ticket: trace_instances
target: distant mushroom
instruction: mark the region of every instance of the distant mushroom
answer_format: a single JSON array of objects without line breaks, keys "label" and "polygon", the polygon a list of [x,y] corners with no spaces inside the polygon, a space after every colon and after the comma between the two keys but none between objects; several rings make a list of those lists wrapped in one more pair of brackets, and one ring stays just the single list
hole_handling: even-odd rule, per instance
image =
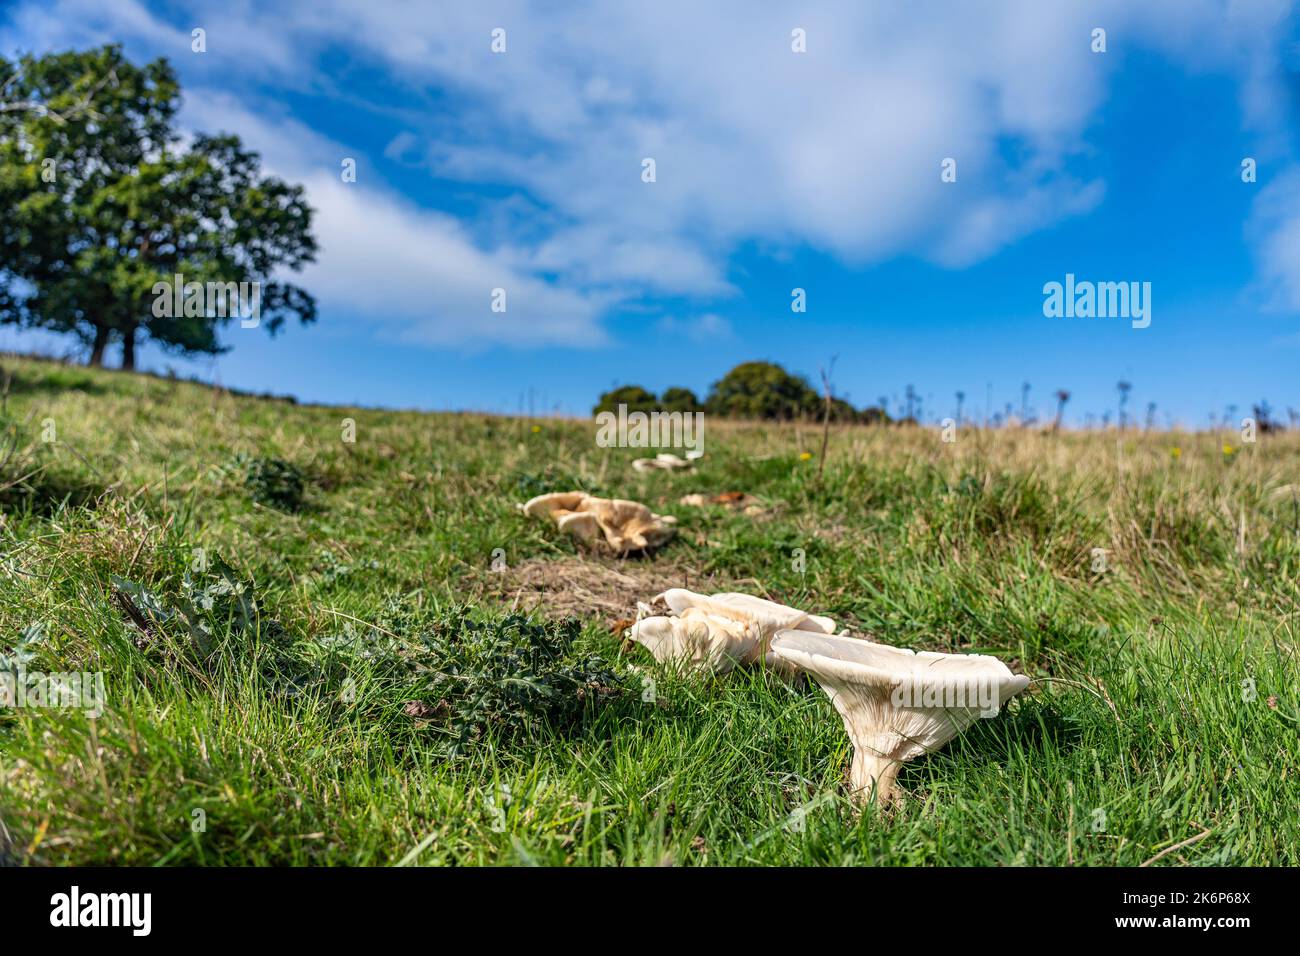
[{"label": "distant mushroom", "polygon": [[661,453],[652,459],[647,458],[635,459],[632,463],[632,467],[639,472],[645,472],[657,470],[676,470],[687,469],[692,466],[693,461],[684,459],[674,454],[668,453]]},{"label": "distant mushroom", "polygon": [[1026,688],[1029,678],[1013,674],[1003,662],[991,656],[916,652],[845,636],[811,634],[803,630],[782,630],[772,642],[771,652],[778,660],[809,672],[827,693],[843,720],[854,749],[849,780],[854,799],[886,805],[895,795],[895,780],[902,763],[943,746],[980,716],[995,716],[1002,704]]},{"label": "distant mushroom", "polygon": [[784,629],[806,630],[821,634],[833,633],[835,625],[832,620],[750,595],[730,592],[708,596],[677,587],[666,591],[660,596],[673,614],[666,616],[647,617],[633,624],[631,638],[646,647],[660,663],[673,662],[689,669],[726,673],[739,664],[752,664],[763,661],[790,675],[795,671],[770,655],[769,646],[775,634]]},{"label": "distant mushroom", "polygon": [[711,505],[717,505],[752,516],[761,515],[767,510],[756,497],[740,491],[730,491],[714,495],[707,495],[699,493],[688,494],[679,499],[679,504],[695,507],[703,507]]},{"label": "distant mushroom", "polygon": [[591,547],[621,554],[650,550],[663,544],[674,534],[675,517],[655,514],[645,505],[630,500],[601,498],[581,492],[559,492],[538,496],[520,506],[525,514],[535,517],[551,516],[560,530]]}]

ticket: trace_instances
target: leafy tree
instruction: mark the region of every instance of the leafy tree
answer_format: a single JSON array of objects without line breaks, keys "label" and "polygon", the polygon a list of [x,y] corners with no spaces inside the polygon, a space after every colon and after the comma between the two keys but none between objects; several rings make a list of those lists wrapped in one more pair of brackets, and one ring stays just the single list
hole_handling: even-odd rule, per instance
[{"label": "leafy tree", "polygon": [[706,411],[720,416],[755,419],[792,419],[803,413],[816,414],[821,399],[804,378],[789,373],[777,364],[766,362],[749,362],[738,365],[713,385],[705,404]]},{"label": "leafy tree", "polygon": [[617,413],[619,404],[627,405],[627,412],[637,411],[652,412],[659,408],[658,400],[653,393],[638,385],[628,385],[603,393],[593,411],[593,415],[606,411]]},{"label": "leafy tree", "polygon": [[[145,337],[174,352],[214,354],[223,351],[216,330],[233,319],[226,300],[213,301],[212,289],[242,283],[259,284],[261,324],[273,335],[289,316],[310,323],[316,315],[314,299],[299,287],[271,278],[283,267],[296,271],[315,259],[316,243],[310,232],[312,214],[302,188],[260,173],[260,159],[231,135],[197,136],[185,147],[175,129],[180,90],[173,68],[162,58],[139,68],[125,59],[118,45],[22,58],[15,64],[0,60],[0,321],[73,334],[89,348],[89,364],[100,365],[111,340],[123,343],[123,368],[134,368],[136,347]],[[177,315],[157,314],[155,287],[180,275],[210,292]]]},{"label": "leafy tree", "polygon": [[658,406],[662,411],[692,413],[702,411],[703,407],[695,393],[689,389],[681,387],[670,387],[663,392],[659,399]]},{"label": "leafy tree", "polygon": [[[603,393],[592,414],[616,410],[621,403],[630,411],[705,412],[722,417],[760,419],[791,419],[805,413],[819,421],[825,410],[825,399],[813,390],[805,379],[788,373],[778,365],[764,362],[749,362],[736,367],[713,386],[707,400],[701,403],[693,391],[683,387],[668,387],[660,397],[640,386],[628,385]],[[868,408],[860,411],[843,398],[832,397],[829,420],[839,423],[888,423],[889,419],[881,408]]]},{"label": "leafy tree", "polygon": [[[830,405],[830,413],[829,420],[838,423],[855,423],[864,420],[863,413],[858,411],[851,403],[844,399],[837,397],[832,397]],[[823,404],[826,400],[822,398]]]}]

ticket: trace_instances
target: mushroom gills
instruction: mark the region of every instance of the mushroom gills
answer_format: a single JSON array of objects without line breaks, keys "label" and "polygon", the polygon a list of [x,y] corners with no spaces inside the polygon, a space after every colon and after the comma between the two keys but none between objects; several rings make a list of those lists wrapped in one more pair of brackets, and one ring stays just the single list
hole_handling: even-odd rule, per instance
[{"label": "mushroom gills", "polygon": [[917,652],[850,637],[788,629],[778,633],[771,643],[772,655],[787,665],[809,672],[830,698],[842,718],[854,749],[849,781],[855,800],[874,800],[879,806],[888,803],[896,794],[895,780],[903,762],[936,751],[980,717],[995,715],[1008,700],[1028,687],[1028,677],[1013,674],[1002,661],[990,656]]},{"label": "mushroom gills", "polygon": [[538,496],[520,506],[524,513],[533,517],[551,516],[560,530],[587,546],[621,555],[654,549],[667,542],[675,532],[676,517],[656,514],[641,503],[629,500],[600,498],[580,492],[558,492]]},{"label": "mushroom gills", "polygon": [[693,668],[725,673],[739,664],[766,663],[785,676],[793,676],[794,670],[770,655],[772,637],[783,628],[805,628],[820,633],[834,631],[834,621],[764,599],[738,593],[700,594],[681,588],[671,588],[656,597],[652,603],[664,602],[671,615],[645,618],[632,628],[632,638],[645,645],[660,662],[672,660]]}]

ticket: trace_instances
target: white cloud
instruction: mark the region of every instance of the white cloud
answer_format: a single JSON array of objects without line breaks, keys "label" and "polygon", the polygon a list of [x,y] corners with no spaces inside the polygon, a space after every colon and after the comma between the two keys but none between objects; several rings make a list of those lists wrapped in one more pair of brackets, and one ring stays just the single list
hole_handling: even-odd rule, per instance
[{"label": "white cloud", "polygon": [[[304,178],[312,201],[318,208],[317,229],[322,250],[319,262],[303,279],[323,300],[392,327],[404,340],[422,344],[455,344],[473,341],[517,345],[559,344],[590,347],[605,342],[597,320],[602,304],[600,296],[564,289],[513,268],[510,254],[478,250],[454,219],[439,213],[413,210],[397,200],[339,181],[336,175],[314,173]],[[504,290],[505,312],[491,311],[494,289]]]},{"label": "white cloud", "polygon": [[[359,316],[378,325],[383,332],[407,342],[432,345],[599,346],[607,340],[598,318],[613,300],[608,294],[545,281],[529,267],[537,253],[503,243],[489,250],[479,247],[454,217],[419,207],[386,188],[367,157],[354,148],[335,143],[266,102],[244,103],[232,95],[202,85],[186,89],[182,120],[192,130],[237,132],[247,146],[262,154],[264,169],[304,186],[315,213],[314,226],[320,249],[318,261],[293,278],[317,296],[324,312]],[[132,0],[112,9],[65,0],[57,11],[24,9],[15,19],[17,34],[3,38],[38,50],[136,37],[154,49],[180,46],[183,55],[189,55],[189,32],[168,29]],[[205,26],[209,31],[209,50],[251,31]],[[343,157],[358,159],[358,182],[344,183],[339,174]],[[235,12],[228,8],[217,17],[197,16],[195,23],[222,24]],[[505,289],[505,312],[491,311],[494,289]],[[269,63],[281,62],[282,51],[275,49]]]},{"label": "white cloud", "polygon": [[[520,184],[578,224],[544,251],[547,264],[594,282],[636,281],[689,294],[707,294],[725,285],[726,253],[748,239],[811,244],[856,264],[908,252],[956,266],[990,254],[1030,231],[1094,207],[1104,185],[1064,175],[1062,162],[1080,148],[1084,130],[1106,90],[1109,62],[1088,49],[1092,25],[1104,20],[1120,49],[1150,45],[1202,60],[1231,46],[1220,4],[1156,4],[1159,16],[1121,4],[1003,4],[817,5],[799,13],[731,4],[658,4],[540,13],[526,3],[452,8],[424,17],[407,7],[356,17],[341,28],[410,83],[441,82],[466,97],[469,123],[425,128],[429,163],[439,175]],[[425,36],[413,56],[383,48],[395,29]],[[509,31],[510,51],[498,57],[488,53],[487,30],[498,23]],[[938,182],[939,161],[957,156],[964,175],[951,187]],[[809,52],[799,56],[789,50],[789,29],[796,22],[808,30]],[[656,158],[658,182],[639,181],[642,157]],[[498,121],[483,128],[485,109]]]},{"label": "white cloud", "polygon": [[419,146],[419,138],[409,131],[402,131],[392,138],[385,148],[383,155],[387,158],[399,162],[404,162],[408,161],[411,150]]},{"label": "white cloud", "polygon": [[1243,189],[1261,189],[1253,205],[1252,215],[1247,227],[1247,235],[1252,243],[1257,263],[1258,277],[1255,290],[1262,300],[1265,307],[1274,310],[1300,312],[1300,171],[1291,171],[1267,186],[1242,185]]},{"label": "white cloud", "polygon": [[[429,5],[328,0],[262,6],[243,0],[202,0],[185,19],[208,29],[209,55],[184,62],[202,88],[255,80],[288,89],[328,91],[343,107],[401,118],[406,127],[383,150],[390,161],[423,163],[440,177],[505,186],[526,194],[459,222],[385,192],[372,167],[353,188],[334,182],[338,148],[280,117],[242,107],[237,130],[312,189],[325,252],[312,280],[327,295],[422,341],[590,342],[597,338],[602,308],[647,294],[679,294],[708,304],[735,292],[727,276],[730,254],[751,241],[777,257],[808,244],[855,266],[907,254],[956,268],[989,256],[1025,235],[1098,206],[1106,184],[1068,171],[1069,161],[1086,153],[1086,135],[1123,56],[1159,54],[1193,71],[1223,70],[1239,78],[1244,111],[1261,129],[1276,121],[1280,100],[1275,72],[1284,0],[1188,0],[968,3],[814,3],[791,9],[748,2],[544,5],[517,0]],[[188,51],[188,31],[165,26],[134,1],[102,6],[86,0],[24,5],[15,19],[18,34],[52,46],[56,37],[98,32],[139,41],[150,53]],[[1262,262],[1281,281],[1300,248],[1300,208],[1294,219],[1275,225]],[[353,69],[383,76],[396,93],[365,104],[349,79]],[[509,322],[480,314],[486,286],[510,288]],[[1090,52],[1093,27],[1107,29],[1109,53]],[[490,31],[507,29],[508,53],[490,52]],[[791,53],[790,30],[806,29],[808,53]],[[940,162],[958,159],[957,183],[940,182]],[[641,182],[641,160],[649,155],[657,162],[657,182]],[[347,50],[349,70],[339,73],[339,50]]]},{"label": "white cloud", "polygon": [[161,49],[189,52],[191,39],[189,32],[171,27],[154,18],[139,0],[118,0],[109,11],[93,0],[61,0],[53,4],[27,4],[14,7],[9,14],[12,26],[0,34],[0,53],[57,50],[122,41],[128,38]]},{"label": "white cloud", "polygon": [[[265,169],[304,186],[315,213],[314,228],[320,248],[317,262],[305,269],[298,281],[318,296],[323,307],[365,317],[401,340],[422,344],[492,343],[523,346],[550,344],[591,347],[606,341],[597,319],[608,302],[603,296],[545,282],[521,266],[531,255],[505,246],[487,252],[476,245],[455,218],[415,206],[383,187],[366,155],[332,141],[288,117],[253,113],[231,96],[200,91],[187,95],[183,120],[194,128],[210,131],[238,131],[245,144],[261,153]],[[339,176],[344,157],[357,159],[357,182],[347,183]],[[493,289],[505,289],[506,312],[491,311]]]},{"label": "white cloud", "polygon": [[733,336],[732,326],[726,318],[716,313],[706,313],[686,319],[666,315],[657,324],[657,329],[662,333],[671,337],[683,337],[695,343],[701,343],[728,339]]}]

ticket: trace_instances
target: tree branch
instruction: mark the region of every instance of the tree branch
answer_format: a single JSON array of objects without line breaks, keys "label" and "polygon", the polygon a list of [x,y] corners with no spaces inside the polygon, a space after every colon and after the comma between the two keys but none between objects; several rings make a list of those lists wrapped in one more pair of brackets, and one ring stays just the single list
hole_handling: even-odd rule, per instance
[{"label": "tree branch", "polygon": [[98,94],[107,84],[117,85],[116,70],[111,71],[68,108],[62,111],[53,110],[46,104],[33,100],[26,100],[6,102],[0,102],[0,113],[34,112],[52,119],[61,126],[83,114],[94,120],[102,120],[103,116],[90,105]]}]

